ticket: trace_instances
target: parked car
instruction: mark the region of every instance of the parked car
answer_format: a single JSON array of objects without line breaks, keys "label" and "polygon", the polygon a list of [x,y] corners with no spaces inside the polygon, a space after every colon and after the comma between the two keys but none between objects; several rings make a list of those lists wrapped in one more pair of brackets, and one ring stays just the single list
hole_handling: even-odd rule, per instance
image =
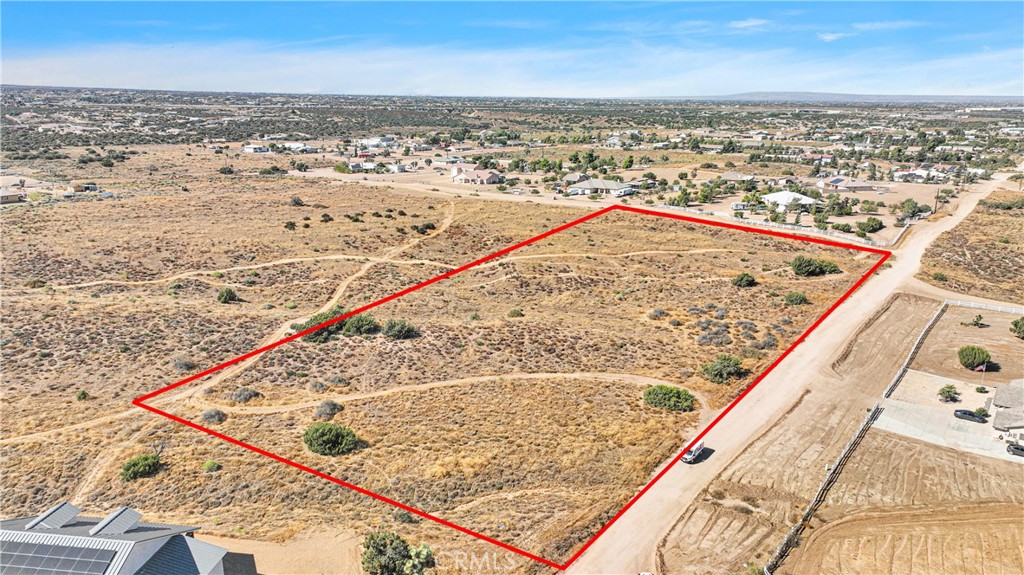
[{"label": "parked car", "polygon": [[963,409],[959,409],[954,411],[954,416],[957,418],[978,423],[986,423],[987,419],[983,417],[976,414],[972,411]]},{"label": "parked car", "polygon": [[1024,445],[1016,444],[1008,444],[1007,447],[1007,452],[1012,455],[1020,456],[1024,457]]},{"label": "parked car", "polygon": [[682,460],[685,463],[693,463],[697,460],[704,448],[704,442],[705,441],[701,440],[683,455]]}]

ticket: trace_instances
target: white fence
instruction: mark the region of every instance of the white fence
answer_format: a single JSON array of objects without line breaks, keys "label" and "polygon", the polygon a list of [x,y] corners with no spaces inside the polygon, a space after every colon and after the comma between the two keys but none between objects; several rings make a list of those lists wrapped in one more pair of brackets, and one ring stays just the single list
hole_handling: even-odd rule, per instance
[{"label": "white fence", "polygon": [[957,300],[946,300],[944,304],[968,308],[978,309],[1020,315],[1024,315],[1024,309],[991,305],[965,301]]},{"label": "white fence", "polygon": [[722,217],[746,225],[758,226],[789,230],[802,233],[810,233],[839,238],[845,241],[850,241],[864,244],[874,247],[890,247],[899,242],[910,227],[910,222],[899,231],[897,237],[887,242],[878,242],[862,238],[858,236],[846,233],[799,226],[768,221],[754,220],[743,218],[738,218],[726,212],[716,212],[684,207],[661,204],[660,207],[670,209],[684,211],[695,214]]}]

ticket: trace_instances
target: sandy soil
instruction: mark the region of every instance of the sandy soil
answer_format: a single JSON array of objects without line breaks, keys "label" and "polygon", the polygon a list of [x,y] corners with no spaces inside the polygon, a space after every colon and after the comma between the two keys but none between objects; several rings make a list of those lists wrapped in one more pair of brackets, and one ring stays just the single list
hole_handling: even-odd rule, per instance
[{"label": "sandy soil", "polygon": [[[1010,331],[1010,323],[1019,317],[1010,314],[950,306],[939,320],[926,340],[910,368],[961,381],[968,384],[998,386],[1024,377],[1024,340],[1015,337]],[[973,345],[985,348],[992,355],[993,369],[984,373],[969,371],[960,365],[956,350],[965,345]],[[983,317],[983,323],[988,326],[981,328],[961,325],[972,321],[980,313]]]},{"label": "sandy soil", "polygon": [[980,573],[1020,573],[1024,560],[1024,492],[1020,491],[1021,466],[1014,462],[1006,462],[941,447],[873,429],[849,462],[815,520],[814,527],[779,569],[779,573],[929,573],[941,574]]}]

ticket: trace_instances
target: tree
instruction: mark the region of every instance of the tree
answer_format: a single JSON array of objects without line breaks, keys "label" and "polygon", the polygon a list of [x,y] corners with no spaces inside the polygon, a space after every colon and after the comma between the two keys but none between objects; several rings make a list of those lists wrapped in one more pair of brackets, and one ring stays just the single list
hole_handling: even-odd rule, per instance
[{"label": "tree", "polygon": [[958,401],[959,397],[959,393],[954,385],[949,384],[944,386],[939,390],[938,394],[943,402],[949,403]]},{"label": "tree", "polygon": [[1010,331],[1017,337],[1024,340],[1024,316],[1015,320],[1011,324]]},{"label": "tree", "polygon": [[756,279],[751,274],[743,272],[745,273],[741,273],[734,278],[731,283],[735,286],[743,288],[751,287],[757,284]]},{"label": "tree", "polygon": [[335,172],[349,174],[347,173],[351,173],[351,168],[349,164],[344,162],[342,162],[334,165],[333,169]]},{"label": "tree", "polygon": [[223,288],[218,292],[217,299],[218,303],[226,304],[239,301],[240,298],[237,295],[231,288]]},{"label": "tree", "polygon": [[884,228],[884,225],[880,219],[874,217],[870,217],[862,222],[857,222],[857,228],[867,233],[874,233]]},{"label": "tree", "polygon": [[353,431],[347,427],[327,422],[320,422],[312,425],[303,433],[303,441],[311,452],[321,455],[333,456],[342,455],[350,452],[358,446],[358,439]]},{"label": "tree", "polygon": [[693,410],[695,398],[688,390],[666,385],[655,385],[645,390],[643,394],[643,398],[646,403],[652,407],[664,409],[672,411],[681,411],[688,412]]},{"label": "tree", "polygon": [[989,352],[983,348],[976,346],[963,346],[958,351],[958,357],[962,366],[968,369],[973,370],[988,363],[991,359]]},{"label": "tree", "polygon": [[632,155],[630,155],[623,161],[622,166],[623,169],[627,169],[632,168],[634,164],[634,160]]},{"label": "tree", "polygon": [[412,548],[403,538],[392,532],[376,531],[366,537],[363,543],[362,564],[363,570],[370,575],[422,575],[424,571],[435,566],[432,548],[424,544]]},{"label": "tree", "polygon": [[705,376],[711,381],[718,384],[722,384],[726,383],[731,379],[740,377],[746,372],[741,366],[741,360],[727,354],[721,354],[712,362],[702,366],[702,370]]}]

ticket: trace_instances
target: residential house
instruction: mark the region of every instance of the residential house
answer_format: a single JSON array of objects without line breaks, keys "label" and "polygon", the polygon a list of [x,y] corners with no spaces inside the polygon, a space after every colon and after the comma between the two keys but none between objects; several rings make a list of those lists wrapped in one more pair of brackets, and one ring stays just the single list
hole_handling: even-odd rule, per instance
[{"label": "residential house", "polygon": [[869,191],[873,191],[877,189],[877,185],[872,182],[846,177],[837,177],[818,181],[816,185],[819,189],[850,192]]},{"label": "residential house", "polygon": [[398,163],[392,163],[387,166],[390,173],[402,173],[406,172],[407,168],[406,164]]},{"label": "residential house", "polygon": [[562,180],[565,184],[572,185],[589,179],[589,176],[587,174],[579,172],[572,172],[563,177]]},{"label": "residential house", "polygon": [[1018,381],[1010,384],[999,386],[993,395],[992,405],[994,409],[992,420],[993,427],[1002,433],[1005,440],[1009,441],[1020,442],[1024,441],[1024,381]]},{"label": "residential house", "polygon": [[499,173],[493,170],[468,170],[459,173],[452,178],[455,183],[466,184],[496,184],[501,183],[502,177]]},{"label": "residential house", "polygon": [[630,184],[613,180],[595,179],[588,179],[569,186],[568,191],[569,195],[579,195],[602,194],[614,193],[631,188]]},{"label": "residential house", "polygon": [[768,205],[775,202],[778,206],[777,211],[786,211],[788,207],[796,203],[800,205],[802,210],[820,202],[810,197],[790,191],[783,191],[762,195],[760,199],[763,204]]},{"label": "residential house", "polygon": [[[173,573],[177,575],[221,575],[225,573],[225,557],[229,554],[223,548],[194,539],[193,534],[199,527],[141,522],[142,514],[124,506],[101,518],[79,517],[79,509],[65,501],[55,505],[37,517],[16,518],[0,521],[0,573],[16,573],[38,575],[54,575],[64,573],[107,575],[149,575]],[[240,572],[234,566],[231,572]]]},{"label": "residential house", "polygon": [[0,204],[11,204],[25,201],[26,197],[25,193],[21,192],[17,192],[10,190],[2,190],[0,193]]},{"label": "residential house", "polygon": [[242,149],[243,153],[265,154],[270,152],[270,150],[267,146],[261,145],[245,145]]},{"label": "residential house", "polygon": [[479,164],[460,162],[451,166],[451,176],[454,177],[465,172],[486,170],[484,166]]}]

